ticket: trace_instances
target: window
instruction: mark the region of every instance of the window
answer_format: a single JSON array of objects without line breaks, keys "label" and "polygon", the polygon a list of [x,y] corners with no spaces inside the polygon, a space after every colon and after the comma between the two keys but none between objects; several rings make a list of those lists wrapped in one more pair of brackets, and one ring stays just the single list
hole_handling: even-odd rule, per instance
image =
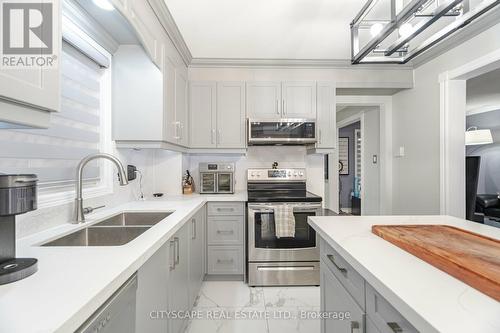
[{"label": "window", "polygon": [[[107,151],[110,133],[109,115],[111,111],[109,105],[110,79],[109,70],[100,66],[76,47],[64,42],[60,64],[61,68],[61,112],[52,113],[50,127],[46,129],[16,129],[0,131],[0,173],[32,173],[37,174],[39,181],[39,200],[40,206],[48,205],[50,201],[66,201],[74,198],[74,189],[77,163],[84,157],[90,154]],[[107,174],[102,161],[93,161],[87,165],[84,171],[84,179],[87,191],[109,190],[109,186],[103,180]]]}]

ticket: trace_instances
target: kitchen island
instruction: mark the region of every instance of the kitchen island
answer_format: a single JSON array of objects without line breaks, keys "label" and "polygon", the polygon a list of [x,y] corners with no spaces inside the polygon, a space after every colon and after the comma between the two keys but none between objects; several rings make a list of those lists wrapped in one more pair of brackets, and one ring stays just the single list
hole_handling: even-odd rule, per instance
[{"label": "kitchen island", "polygon": [[336,217],[309,217],[309,223],[316,231],[321,239],[322,311],[333,311],[349,311],[352,316],[350,320],[344,322],[338,319],[324,320],[322,324],[322,333],[345,327],[358,332],[448,332],[452,333],[467,332],[500,332],[500,303],[466,284],[379,237],[371,232],[372,225],[415,224],[435,224],[450,225],[496,239],[500,239],[500,229],[447,216],[338,216]]}]

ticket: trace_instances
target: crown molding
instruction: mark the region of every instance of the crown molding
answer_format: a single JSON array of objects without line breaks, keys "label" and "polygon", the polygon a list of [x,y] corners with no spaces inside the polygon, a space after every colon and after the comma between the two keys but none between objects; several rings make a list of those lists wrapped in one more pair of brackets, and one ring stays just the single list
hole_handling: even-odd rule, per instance
[{"label": "crown molding", "polygon": [[223,67],[246,68],[313,68],[336,69],[378,69],[382,70],[395,69],[413,69],[412,63],[399,65],[400,64],[362,64],[352,65],[350,60],[334,59],[331,60],[327,59],[252,59],[220,58],[193,58],[189,67],[194,68],[219,68]]},{"label": "crown molding", "polygon": [[191,64],[193,57],[181,33],[164,0],[148,0],[149,3],[156,15],[166,32],[168,36],[181,56],[186,66],[188,66]]}]

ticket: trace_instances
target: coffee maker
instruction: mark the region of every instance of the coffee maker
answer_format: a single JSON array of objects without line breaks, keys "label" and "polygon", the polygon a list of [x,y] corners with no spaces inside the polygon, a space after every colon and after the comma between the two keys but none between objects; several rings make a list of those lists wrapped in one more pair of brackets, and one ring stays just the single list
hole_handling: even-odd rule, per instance
[{"label": "coffee maker", "polygon": [[37,271],[37,259],[31,258],[16,258],[15,219],[16,215],[23,214],[37,209],[37,176],[33,174],[22,174],[14,175],[0,174],[0,285],[9,283],[23,279],[33,274]]}]

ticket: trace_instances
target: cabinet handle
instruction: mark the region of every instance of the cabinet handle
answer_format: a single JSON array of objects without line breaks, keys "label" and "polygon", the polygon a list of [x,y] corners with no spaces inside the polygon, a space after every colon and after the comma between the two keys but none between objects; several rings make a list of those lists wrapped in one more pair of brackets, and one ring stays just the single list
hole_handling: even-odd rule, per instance
[{"label": "cabinet handle", "polygon": [[388,322],[387,324],[394,333],[402,333],[403,331],[403,329],[395,322]]},{"label": "cabinet handle", "polygon": [[318,130],[319,138],[319,142],[321,145],[322,141],[322,133],[321,129]]},{"label": "cabinet handle", "polygon": [[284,116],[286,113],[286,108],[285,99],[283,99],[282,102],[282,112]]},{"label": "cabinet handle", "polygon": [[179,128],[180,122],[176,122],[178,121],[174,122],[174,130],[175,136],[174,134],[174,139],[178,140],[180,139],[179,132]]},{"label": "cabinet handle", "polygon": [[217,230],[217,232],[216,230],[217,234],[226,234],[230,235],[234,234],[234,230]]},{"label": "cabinet handle", "polygon": [[179,238],[177,237],[174,238],[176,252],[175,259],[174,263],[175,263],[174,267],[178,265],[180,261],[179,248]]},{"label": "cabinet handle", "polygon": [[[175,268],[175,240],[171,240],[169,244],[170,246],[171,253],[172,253],[170,257],[170,270],[174,270]],[[172,250],[173,247],[173,252]]]},{"label": "cabinet handle", "polygon": [[217,211],[227,211],[231,212],[234,211],[234,208],[217,208]]},{"label": "cabinet handle", "polygon": [[342,274],[346,275],[347,273],[347,269],[341,267],[337,265],[337,264],[334,259],[334,256],[330,254],[327,255],[328,258],[332,263]]},{"label": "cabinet handle", "polygon": [[192,219],[192,225],[193,229],[191,230],[193,230],[192,235],[192,239],[196,239],[196,233],[197,235],[196,228],[196,219]]},{"label": "cabinet handle", "polygon": [[234,259],[217,259],[217,263],[233,263],[234,261]]},{"label": "cabinet handle", "polygon": [[215,143],[214,140],[215,142],[214,138],[216,134],[216,130],[214,129],[213,128],[211,138],[211,143],[213,144]]},{"label": "cabinet handle", "polygon": [[217,144],[220,144],[221,134],[221,130],[217,130]]},{"label": "cabinet handle", "polygon": [[361,333],[360,325],[359,322],[355,321],[351,321],[351,333]]},{"label": "cabinet handle", "polygon": [[279,116],[280,112],[279,110],[278,103],[279,103],[277,99],[276,101],[276,112]]}]

